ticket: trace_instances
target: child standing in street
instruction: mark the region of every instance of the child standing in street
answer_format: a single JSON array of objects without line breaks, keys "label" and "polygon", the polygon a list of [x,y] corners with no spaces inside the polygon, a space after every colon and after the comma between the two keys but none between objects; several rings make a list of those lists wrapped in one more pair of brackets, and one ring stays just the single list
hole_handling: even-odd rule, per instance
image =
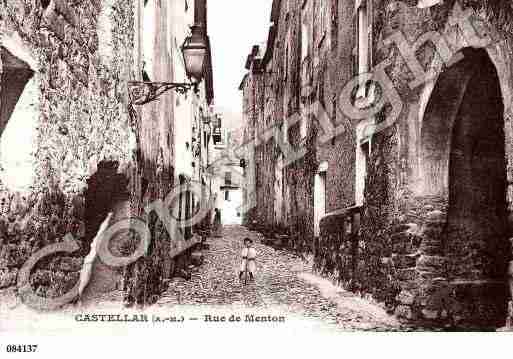
[{"label": "child standing in street", "polygon": [[252,246],[253,242],[250,238],[246,237],[243,241],[244,243],[244,247],[242,251],[242,259],[241,266],[239,274],[239,278],[241,281],[245,270],[247,270],[251,281],[254,281],[254,275],[256,268],[256,250]]}]

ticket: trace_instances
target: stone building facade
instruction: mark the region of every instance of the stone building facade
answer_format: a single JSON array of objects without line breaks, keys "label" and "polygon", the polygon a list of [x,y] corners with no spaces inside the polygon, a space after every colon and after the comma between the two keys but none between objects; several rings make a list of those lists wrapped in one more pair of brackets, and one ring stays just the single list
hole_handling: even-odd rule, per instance
[{"label": "stone building facade", "polygon": [[[513,11],[508,3],[485,1],[401,1],[371,0],[305,1],[274,1],[271,33],[267,46],[273,50],[270,74],[280,76],[282,63],[291,75],[278,77],[274,102],[274,121],[283,121],[283,110],[310,108],[313,115],[303,125],[299,116],[295,137],[292,133],[289,140],[303,139],[307,154],[285,168],[284,203],[288,227],[293,228],[293,216],[308,228],[302,231],[314,252],[315,266],[321,273],[334,277],[348,288],[381,301],[400,318],[433,326],[476,326],[480,328],[503,326],[511,312],[511,289],[507,287],[511,277],[511,139],[511,32]],[[266,188],[257,186],[256,206],[253,215],[266,227],[273,225],[276,211],[258,200],[258,192],[270,193]],[[256,83],[249,74],[244,85],[244,100],[251,98]],[[298,14],[314,19],[310,22],[297,21]],[[262,157],[255,156],[256,177],[260,177],[258,163]],[[302,43],[309,43],[307,52],[300,48]],[[300,86],[300,101],[293,101]],[[303,208],[294,207],[295,200],[301,201]],[[293,133],[295,127],[289,122],[287,130]],[[264,105],[256,113],[269,111]],[[333,129],[322,117],[330,118]],[[261,214],[267,211],[273,212],[267,218]],[[324,133],[332,133],[322,141]],[[300,36],[306,29],[309,36]]]},{"label": "stone building facade", "polygon": [[[135,76],[133,53],[133,9],[131,1],[113,1],[113,10],[98,1],[77,2],[74,7],[63,1],[11,1],[0,4],[2,47],[2,110],[8,110],[2,113],[2,140],[11,144],[2,148],[2,197],[0,274],[1,288],[15,285],[18,270],[30,256],[46,245],[61,241],[66,233],[70,233],[81,241],[81,250],[72,256],[47,259],[32,275],[32,286],[40,296],[56,297],[68,291],[76,283],[81,265],[81,259],[89,250],[90,242],[109,209],[93,204],[103,189],[112,189],[100,195],[108,202],[116,201],[126,195],[127,185],[123,171],[131,161],[132,151],[130,143],[131,130],[126,99],[126,86],[120,86]],[[17,146],[13,145],[12,139],[23,137],[24,132],[32,139]],[[101,177],[102,185],[95,186],[86,180]],[[95,212],[104,216],[99,222]],[[16,161],[20,152],[26,155]],[[27,71],[31,74],[27,77],[22,74]]]},{"label": "stone building facade", "polygon": [[[355,136],[351,121],[343,121],[337,110],[337,93],[352,76],[353,59],[350,47],[352,42],[351,5],[343,1],[331,2],[311,0],[303,1],[273,1],[270,30],[267,43],[254,48],[246,64],[248,73],[240,87],[244,95],[247,135],[256,138],[254,164],[248,163],[255,172],[255,208],[248,213],[247,220],[273,232],[288,232],[292,245],[308,250],[312,248],[313,238],[319,236],[321,218],[326,214],[354,205],[355,193],[355,153],[346,149],[354,148]],[[322,110],[325,114],[325,122],[314,121],[317,112]],[[337,134],[333,131],[341,121],[343,125]],[[286,155],[290,151],[297,154],[297,158]],[[274,194],[272,202],[268,200],[269,193]]]},{"label": "stone building facade", "polygon": [[[90,252],[92,241],[109,212],[114,213],[109,224],[131,217],[141,218],[148,224],[152,241],[144,256],[127,267],[107,267],[95,260],[91,291],[108,291],[123,287],[128,302],[146,303],[158,296],[163,281],[187,266],[187,253],[170,259],[171,239],[155,212],[148,214],[144,207],[168,193],[176,182],[175,123],[174,105],[177,100],[176,95],[167,92],[158,102],[140,107],[131,105],[127,82],[144,80],[185,82],[183,76],[175,75],[174,63],[180,56],[171,19],[175,10],[167,2],[136,0],[83,1],[39,0],[16,0],[0,3],[0,71],[2,78],[0,85],[2,153],[1,163],[0,272],[0,288],[15,286],[20,269],[29,258],[45,246],[62,242],[66,234],[72,234],[80,249],[71,253],[51,255],[39,261],[32,272],[30,283],[37,295],[44,297],[60,297],[76,285],[85,255]],[[137,241],[129,236],[118,236],[112,252],[126,256],[131,254]],[[211,69],[209,79],[201,84],[199,102],[212,102]],[[189,11],[192,19],[200,14],[192,1],[183,2],[180,12]],[[148,11],[152,20],[152,32],[145,28]],[[95,272],[106,279],[95,288]],[[206,2],[198,1],[198,5],[206,11]],[[28,140],[19,141],[26,132]]]},{"label": "stone building facade", "polygon": [[[511,140],[510,112],[511,104],[511,31],[512,8],[489,2],[406,2],[377,2],[373,4],[374,68],[384,66],[390,77],[381,79],[380,86],[389,80],[395,90],[386,94],[389,105],[375,116],[365,193],[365,203],[362,221],[362,240],[369,244],[361,254],[368,264],[361,269],[376,280],[369,289],[395,307],[396,314],[408,319],[456,325],[501,326],[507,316],[507,303],[511,294],[507,288],[508,264],[511,258],[509,214],[511,209]],[[386,46],[377,46],[383,39]],[[429,71],[436,75],[422,74]]]}]

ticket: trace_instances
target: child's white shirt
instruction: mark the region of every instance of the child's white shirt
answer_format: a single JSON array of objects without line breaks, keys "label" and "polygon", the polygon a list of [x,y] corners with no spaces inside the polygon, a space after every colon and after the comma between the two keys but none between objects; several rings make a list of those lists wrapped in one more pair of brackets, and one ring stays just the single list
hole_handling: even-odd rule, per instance
[{"label": "child's white shirt", "polygon": [[256,264],[255,260],[257,255],[256,250],[252,247],[248,248],[244,247],[241,254],[242,254],[242,260],[241,267],[240,271],[244,271],[246,268],[246,264],[247,266],[248,271],[255,273],[256,268]]}]

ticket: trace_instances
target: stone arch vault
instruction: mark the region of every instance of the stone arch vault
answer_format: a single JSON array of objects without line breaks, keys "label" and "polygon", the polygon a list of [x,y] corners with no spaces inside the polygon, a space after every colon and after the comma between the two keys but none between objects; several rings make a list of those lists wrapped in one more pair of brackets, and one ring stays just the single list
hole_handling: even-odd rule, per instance
[{"label": "stone arch vault", "polygon": [[[497,325],[506,318],[506,311],[509,294],[507,288],[507,267],[510,256],[507,228],[507,159],[504,96],[501,89],[501,83],[496,66],[485,49],[468,47],[461,50],[456,56],[463,55],[461,59],[441,73],[433,87],[421,121],[421,147],[422,195],[434,198],[439,205],[425,224],[423,254],[416,266],[422,277],[434,276],[443,279],[450,290],[455,307],[461,308],[470,323],[477,319],[483,324]],[[434,281],[426,280],[425,287],[431,287]],[[446,304],[451,312],[451,300],[446,299]],[[436,221],[438,230],[434,232],[431,227]],[[434,267],[437,273],[429,273]]]}]

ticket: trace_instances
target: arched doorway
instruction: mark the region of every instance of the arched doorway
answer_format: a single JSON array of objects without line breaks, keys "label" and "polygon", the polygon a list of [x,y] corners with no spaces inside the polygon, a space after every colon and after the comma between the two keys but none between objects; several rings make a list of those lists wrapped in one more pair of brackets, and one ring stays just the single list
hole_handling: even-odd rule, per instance
[{"label": "arched doorway", "polygon": [[[5,185],[10,191],[28,191],[33,181],[33,164],[35,148],[35,130],[39,117],[39,82],[34,69],[31,65],[31,61],[23,56],[24,48],[7,35],[0,47],[0,184]],[[9,48],[2,46],[9,44]]]},{"label": "arched doorway", "polygon": [[475,51],[467,61],[473,63],[469,69],[470,76],[455,119],[452,135],[449,163],[449,193],[448,234],[446,252],[449,259],[449,275],[456,279],[463,278],[468,280],[489,279],[505,279],[509,251],[506,230],[506,160],[505,156],[504,111],[497,72],[494,66],[484,51]]},{"label": "arched doorway", "polygon": [[0,97],[2,106],[0,108],[0,135],[1,135],[15,108],[18,101],[24,90],[26,85],[33,76],[35,71],[24,61],[11,53],[7,48],[0,46]]},{"label": "arched doorway", "polygon": [[454,296],[464,309],[468,321],[482,324],[499,325],[506,317],[508,295],[507,284],[507,264],[510,258],[507,228],[507,209],[506,190],[507,184],[504,121],[504,107],[498,74],[495,66],[484,49],[465,48],[460,52],[461,60],[442,72],[434,88],[422,122],[422,158],[424,194],[438,197],[441,202],[445,203],[446,225],[440,239],[440,255],[446,259],[441,275],[449,281]]}]

